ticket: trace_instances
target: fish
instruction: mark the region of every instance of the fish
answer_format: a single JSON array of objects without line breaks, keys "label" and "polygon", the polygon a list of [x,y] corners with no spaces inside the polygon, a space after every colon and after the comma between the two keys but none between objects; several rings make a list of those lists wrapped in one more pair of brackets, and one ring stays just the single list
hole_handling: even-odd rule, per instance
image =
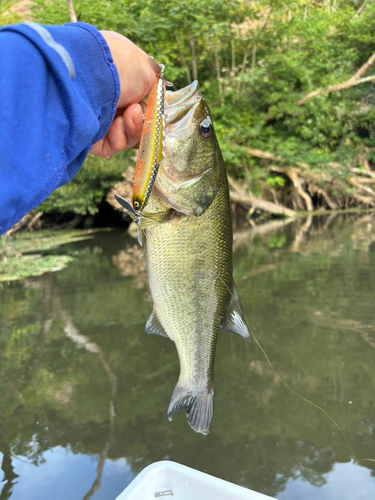
[{"label": "fish", "polygon": [[[222,155],[215,133],[210,110],[200,91],[198,82],[194,81],[191,85],[175,92],[166,91],[164,107],[165,129],[165,156],[159,167],[147,205],[148,220],[142,230],[145,234],[145,252],[149,287],[153,302],[153,310],[145,326],[146,333],[167,337],[175,343],[180,363],[180,374],[169,404],[167,415],[170,420],[175,412],[185,409],[189,425],[194,431],[206,435],[209,431],[214,409],[215,388],[214,373],[214,363],[218,334],[220,330],[236,333],[249,342],[250,337],[237,289],[232,276],[232,224],[228,183]],[[142,227],[141,216],[138,222]]]}]

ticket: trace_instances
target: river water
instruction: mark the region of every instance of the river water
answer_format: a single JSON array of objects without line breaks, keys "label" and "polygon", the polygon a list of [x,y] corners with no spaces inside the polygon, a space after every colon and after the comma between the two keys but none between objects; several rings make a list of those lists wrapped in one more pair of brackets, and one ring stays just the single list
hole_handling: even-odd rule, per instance
[{"label": "river water", "polygon": [[[193,433],[181,411],[169,422],[165,414],[180,370],[174,343],[163,337],[146,335],[144,327],[152,308],[144,264],[136,240],[121,232],[99,233],[92,240],[62,246],[53,252],[71,255],[75,259],[65,270],[1,286],[0,293],[0,489],[0,499],[113,500],[145,466],[162,459],[172,460],[280,499],[361,500],[375,499],[375,462],[362,460],[375,457],[375,216],[331,216],[236,230],[234,240],[234,274],[245,314],[276,373],[271,368],[255,341],[248,345],[237,335],[220,332],[215,364],[216,388],[215,414],[208,437]],[[298,397],[295,392],[314,403],[330,415]]]}]

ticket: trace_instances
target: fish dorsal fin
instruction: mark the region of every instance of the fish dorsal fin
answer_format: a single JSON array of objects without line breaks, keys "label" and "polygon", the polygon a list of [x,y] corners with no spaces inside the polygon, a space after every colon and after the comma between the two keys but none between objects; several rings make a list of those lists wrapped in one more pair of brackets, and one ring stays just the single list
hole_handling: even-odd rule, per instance
[{"label": "fish dorsal fin", "polygon": [[146,333],[151,334],[156,334],[169,338],[163,327],[160,323],[154,311],[155,310],[153,310],[145,326],[145,329]]},{"label": "fish dorsal fin", "polygon": [[220,329],[226,331],[232,332],[238,334],[247,341],[250,342],[250,336],[243,313],[241,304],[237,289],[235,284],[233,284],[233,288],[231,301],[229,305],[225,319]]}]

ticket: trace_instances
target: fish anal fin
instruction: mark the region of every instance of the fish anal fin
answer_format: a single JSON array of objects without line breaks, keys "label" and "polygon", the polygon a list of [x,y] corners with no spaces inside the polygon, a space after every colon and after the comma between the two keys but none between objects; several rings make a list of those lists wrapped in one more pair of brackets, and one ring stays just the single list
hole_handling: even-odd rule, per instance
[{"label": "fish anal fin", "polygon": [[160,323],[156,315],[154,310],[153,310],[145,326],[145,329],[146,333],[151,334],[155,334],[163,336],[167,338],[169,338],[163,327]]},{"label": "fish anal fin", "polygon": [[221,330],[232,332],[239,335],[247,341],[250,342],[250,335],[245,319],[237,289],[235,284],[233,284],[233,288],[231,301],[228,307],[225,319],[219,330]]},{"label": "fish anal fin", "polygon": [[213,415],[215,392],[215,386],[213,382],[206,386],[197,388],[185,387],[178,383],[175,387],[167,413],[169,420],[172,420],[172,415],[176,412],[182,410],[186,410],[187,412],[188,423],[195,432],[207,435],[209,431],[210,426]]}]

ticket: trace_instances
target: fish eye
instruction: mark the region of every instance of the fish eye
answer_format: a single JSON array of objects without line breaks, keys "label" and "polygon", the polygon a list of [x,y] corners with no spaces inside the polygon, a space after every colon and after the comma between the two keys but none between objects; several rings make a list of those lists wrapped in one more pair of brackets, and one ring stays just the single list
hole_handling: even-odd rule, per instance
[{"label": "fish eye", "polygon": [[200,132],[203,138],[208,138],[212,135],[213,131],[212,123],[206,117],[200,124]]},{"label": "fish eye", "polygon": [[135,200],[133,203],[134,209],[138,210],[139,208],[140,210],[141,205],[139,201]]}]

